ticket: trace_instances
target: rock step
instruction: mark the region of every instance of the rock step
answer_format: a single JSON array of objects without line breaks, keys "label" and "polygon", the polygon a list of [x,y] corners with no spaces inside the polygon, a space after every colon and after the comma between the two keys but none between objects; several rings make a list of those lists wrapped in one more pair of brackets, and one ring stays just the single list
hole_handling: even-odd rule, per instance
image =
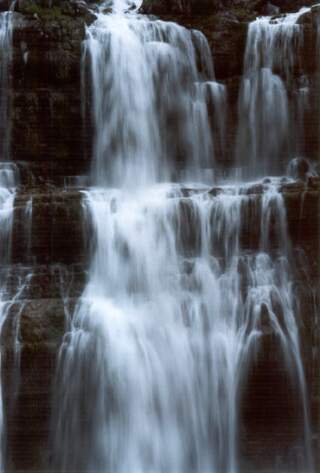
[{"label": "rock step", "polygon": [[[83,194],[82,189],[63,189],[45,185],[43,188],[23,188],[16,193],[15,203],[12,242],[12,263],[29,266],[50,265],[70,265],[74,264],[87,265],[90,245],[90,232],[83,211]],[[299,183],[284,184],[282,190],[287,212],[289,233],[293,246],[303,248],[314,262],[319,250],[320,195],[319,184],[318,180],[312,180],[309,184]],[[193,209],[192,195],[200,190],[183,188],[181,191],[182,197],[178,200],[177,215],[173,217],[179,220],[181,232],[177,235],[179,247],[182,257],[189,257],[195,255],[198,250],[197,234],[199,229],[199,223]],[[259,215],[262,193],[261,183],[245,189],[248,198],[244,199],[241,207],[242,219],[240,240],[243,249],[253,250],[258,249],[260,234],[260,228],[256,224]],[[213,199],[225,191],[218,187],[204,192]]]}]

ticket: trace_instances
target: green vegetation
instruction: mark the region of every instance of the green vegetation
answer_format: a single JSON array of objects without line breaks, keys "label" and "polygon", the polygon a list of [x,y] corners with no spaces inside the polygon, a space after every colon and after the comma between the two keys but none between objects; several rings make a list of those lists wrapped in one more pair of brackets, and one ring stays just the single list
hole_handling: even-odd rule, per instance
[{"label": "green vegetation", "polygon": [[50,8],[41,7],[41,6],[33,2],[31,3],[30,3],[24,8],[23,13],[30,14],[36,14],[41,18],[46,20],[53,19],[59,19],[64,15],[61,9],[62,8],[58,6],[54,6]]}]

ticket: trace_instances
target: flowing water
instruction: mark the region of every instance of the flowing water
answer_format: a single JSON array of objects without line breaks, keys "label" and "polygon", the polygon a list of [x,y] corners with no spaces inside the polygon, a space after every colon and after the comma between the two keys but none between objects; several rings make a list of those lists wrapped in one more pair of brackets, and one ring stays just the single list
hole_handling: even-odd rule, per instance
[{"label": "flowing water", "polygon": [[[244,173],[244,177],[262,176],[268,174],[282,173],[288,160],[294,155],[303,152],[301,145],[304,134],[304,115],[308,105],[308,83],[305,77],[300,79],[301,82],[293,93],[295,76],[299,68],[299,60],[301,47],[303,43],[303,28],[297,22],[301,16],[311,9],[303,8],[297,13],[288,14],[275,19],[271,17],[262,17],[251,23],[249,27],[244,65],[244,74],[239,101],[239,127],[236,152],[239,165],[247,166],[248,170]],[[291,101],[293,105],[289,106],[289,97],[292,93]]]},{"label": "flowing water", "polygon": [[[83,61],[85,86],[92,86],[94,134],[93,187],[83,193],[83,208],[91,239],[91,260],[87,285],[72,317],[59,354],[54,419],[54,469],[61,472],[72,471],[123,473],[236,473],[239,469],[239,441],[241,396],[252,364],[259,356],[261,345],[280,352],[278,362],[288,374],[303,421],[298,437],[301,452],[297,472],[313,472],[307,395],[296,317],[296,297],[291,286],[295,268],[287,230],[286,212],[278,178],[253,185],[223,185],[215,189],[198,181],[212,179],[212,156],[224,139],[226,93],[224,87],[216,82],[208,44],[200,33],[186,30],[180,26],[124,12],[131,5],[122,1],[115,4],[112,14],[99,14],[98,19],[87,31]],[[288,137],[289,119],[287,92],[283,81],[291,77],[293,48],[299,33],[293,20],[270,26],[270,18],[252,23],[249,32],[243,95],[241,101],[249,118],[240,134],[240,141],[250,141],[250,159],[253,167],[259,155],[263,164],[259,171],[263,173],[271,155],[278,156]],[[251,131],[259,107],[269,110]],[[272,69],[277,66],[283,69],[283,80]],[[261,86],[267,95],[254,100]],[[187,185],[180,182],[182,174],[190,181]],[[174,178],[179,184],[162,183]]]},{"label": "flowing water", "polygon": [[223,133],[224,125],[223,114],[210,118],[209,104],[222,104],[225,100],[225,87],[215,82],[212,61],[207,41],[201,33],[187,30],[175,24],[149,20],[144,16],[119,14],[101,15],[88,30],[84,54],[90,64],[89,82],[100,86],[93,87],[93,116],[95,132],[93,175],[95,184],[121,185],[134,187],[170,178],[174,174],[173,163],[178,162],[192,170],[190,174],[195,178],[211,166],[214,144],[212,138],[211,127],[217,128],[217,147]]}]

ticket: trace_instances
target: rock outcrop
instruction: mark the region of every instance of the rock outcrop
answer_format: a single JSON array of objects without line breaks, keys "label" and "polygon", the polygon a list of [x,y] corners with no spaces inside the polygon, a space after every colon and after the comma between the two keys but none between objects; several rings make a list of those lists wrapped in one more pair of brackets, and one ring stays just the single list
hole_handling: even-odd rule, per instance
[{"label": "rock outcrop", "polygon": [[21,169],[28,168],[29,174],[46,181],[63,179],[67,176],[83,174],[88,170],[88,150],[90,146],[89,131],[81,117],[82,104],[81,91],[81,51],[86,25],[93,17],[92,12],[80,15],[66,13],[61,7],[53,7],[52,9],[40,8],[29,2],[20,13],[14,13],[13,53],[11,90],[12,116],[12,159],[17,161]]},{"label": "rock outcrop", "polygon": [[209,14],[216,13],[220,11],[224,11],[228,12],[233,9],[240,10],[250,18],[251,15],[257,16],[259,14],[272,14],[288,12],[297,10],[302,7],[315,4],[312,0],[274,0],[272,1],[264,0],[184,0],[144,0],[142,8],[142,12],[156,14],[165,14],[172,13],[196,15],[199,14]]}]

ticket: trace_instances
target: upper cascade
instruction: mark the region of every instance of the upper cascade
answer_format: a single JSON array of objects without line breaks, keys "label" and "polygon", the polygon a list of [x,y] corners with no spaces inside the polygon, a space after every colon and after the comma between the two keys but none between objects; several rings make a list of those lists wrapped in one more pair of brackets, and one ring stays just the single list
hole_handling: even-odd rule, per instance
[{"label": "upper cascade", "polygon": [[[88,28],[84,51],[83,65],[88,74],[82,74],[86,79],[84,90],[89,81],[93,88],[93,115],[95,127],[93,179],[98,185],[111,184],[137,185],[171,179],[176,170],[176,163],[185,168],[192,169],[193,178],[203,169],[212,167],[215,145],[212,131],[216,130],[218,147],[224,125],[223,113],[217,113],[223,106],[225,98],[225,87],[215,83],[211,53],[207,40],[201,32],[188,30],[174,23],[150,19],[142,15],[100,14],[96,22]],[[123,2],[116,4],[119,9]]]},{"label": "upper cascade", "polygon": [[301,50],[304,39],[303,27],[298,23],[299,18],[311,8],[303,8],[298,12],[276,17],[259,17],[249,25],[244,62],[244,72],[239,100],[239,123],[236,150],[237,159],[239,166],[249,166],[249,170],[244,172],[245,176],[254,177],[270,174],[278,174],[283,172],[288,161],[296,155],[304,155],[305,115],[309,105],[309,83],[301,68]]}]

